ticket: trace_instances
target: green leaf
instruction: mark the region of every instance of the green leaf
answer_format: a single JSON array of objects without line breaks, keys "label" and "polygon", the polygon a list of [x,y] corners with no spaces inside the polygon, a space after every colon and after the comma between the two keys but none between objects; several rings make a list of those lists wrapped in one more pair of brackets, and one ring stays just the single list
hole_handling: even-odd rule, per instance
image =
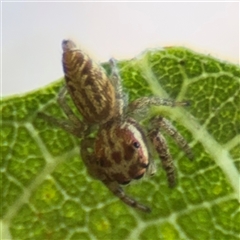
[{"label": "green leaf", "polygon": [[[65,117],[56,101],[59,90],[63,84],[62,79],[44,88],[25,95],[5,98],[1,103],[2,126],[1,133],[1,212],[3,239],[105,239],[200,239],[239,239],[240,230],[239,189],[240,156],[239,151],[240,144],[239,139],[240,121],[239,106],[240,86],[240,70],[239,66],[217,60],[211,57],[198,54],[183,48],[172,47],[158,50],[147,51],[135,59],[119,62],[124,88],[131,100],[141,96],[155,95],[159,97],[191,101],[191,106],[186,108],[153,107],[150,114],[160,114],[168,118],[189,142],[195,156],[193,161],[188,160],[171,139],[168,140],[178,174],[178,186],[172,189],[167,188],[167,181],[159,159],[154,159],[158,167],[156,174],[152,177],[139,180],[124,189],[129,195],[152,208],[152,213],[148,214],[139,212],[125,205],[108,191],[101,182],[93,179],[88,175],[79,155],[79,139],[50,124],[37,117],[37,112],[42,111],[59,118]],[[103,65],[109,70],[108,64]]]}]

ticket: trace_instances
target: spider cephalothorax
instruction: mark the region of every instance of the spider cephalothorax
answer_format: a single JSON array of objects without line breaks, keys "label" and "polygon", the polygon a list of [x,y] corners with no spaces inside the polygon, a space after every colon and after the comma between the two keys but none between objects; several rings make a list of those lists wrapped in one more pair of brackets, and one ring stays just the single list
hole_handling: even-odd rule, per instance
[{"label": "spider cephalothorax", "polygon": [[95,142],[95,153],[97,157],[98,164],[103,168],[107,179],[110,181],[115,181],[120,184],[124,184],[128,183],[133,179],[137,179],[141,178],[146,171],[149,164],[149,160],[148,151],[146,145],[146,140],[144,135],[139,128],[137,122],[130,118],[129,118],[121,122],[112,121],[105,124],[101,127],[97,135]]},{"label": "spider cephalothorax", "polygon": [[[126,195],[120,185],[129,183],[131,180],[140,178],[151,168],[152,164],[151,154],[149,144],[153,145],[161,160],[167,175],[169,186],[174,186],[175,182],[175,175],[173,161],[166,142],[159,129],[164,131],[171,136],[188,157],[193,158],[190,149],[185,140],[169,122],[160,116],[153,117],[150,122],[152,128],[146,129],[137,122],[134,117],[140,110],[148,108],[151,105],[180,106],[186,106],[189,102],[175,102],[171,100],[163,99],[156,97],[142,97],[128,104],[124,100],[124,95],[121,84],[121,80],[114,59],[109,60],[112,70],[112,74],[108,77],[103,69],[92,61],[87,55],[77,48],[75,44],[70,40],[64,40],[62,44],[63,52],[63,67],[65,75],[66,85],[60,92],[58,102],[66,114],[69,120],[57,120],[53,117],[41,114],[45,119],[73,134],[78,137],[82,138],[81,145],[81,155],[90,175],[100,180],[117,196],[124,202],[129,205],[143,211],[147,212],[151,210]],[[82,122],[77,118],[71,109],[67,104],[65,99],[66,89],[70,95],[76,107],[83,117]],[[97,131],[95,139],[88,137],[94,127]],[[89,151],[90,147],[94,150]]]}]

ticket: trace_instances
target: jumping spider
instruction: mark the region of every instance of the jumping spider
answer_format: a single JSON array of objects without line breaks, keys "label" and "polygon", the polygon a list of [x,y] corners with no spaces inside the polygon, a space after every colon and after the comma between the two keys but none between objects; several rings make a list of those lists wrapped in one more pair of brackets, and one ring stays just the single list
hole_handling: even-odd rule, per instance
[{"label": "jumping spider", "polygon": [[[191,151],[187,143],[184,139],[170,123],[161,116],[156,116],[150,120],[151,129],[146,130],[133,118],[140,111],[146,109],[151,105],[178,106],[186,106],[189,102],[177,102],[157,97],[142,97],[128,104],[122,89],[120,77],[114,60],[110,59],[111,70],[111,74],[109,78],[102,68],[96,64],[70,40],[65,40],[62,42],[63,54],[63,67],[65,75],[66,85],[59,93],[58,101],[69,120],[58,120],[42,113],[41,116],[52,123],[62,128],[68,132],[82,139],[81,144],[81,156],[85,164],[90,175],[95,178],[102,181],[110,191],[128,205],[148,213],[151,209],[143,205],[126,195],[120,185],[129,183],[132,179],[140,179],[149,170],[151,174],[153,163],[150,156],[151,155],[150,144],[154,146],[162,162],[163,167],[166,173],[169,186],[174,186],[175,182],[175,175],[173,161],[166,142],[160,131],[160,128],[173,138],[177,144],[186,154],[191,160],[192,156]],[[81,121],[73,112],[67,103],[65,97],[67,91],[69,93],[76,107],[83,117]],[[90,138],[89,135],[94,127],[97,131],[96,138]],[[94,151],[89,151],[92,147]]]}]

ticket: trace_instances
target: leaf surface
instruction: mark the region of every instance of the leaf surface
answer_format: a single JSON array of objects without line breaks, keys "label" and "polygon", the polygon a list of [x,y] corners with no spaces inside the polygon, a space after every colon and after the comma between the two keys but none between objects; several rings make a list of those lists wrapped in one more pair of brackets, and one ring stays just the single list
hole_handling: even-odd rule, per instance
[{"label": "leaf surface", "polygon": [[[177,171],[178,185],[172,189],[167,188],[167,181],[159,159],[155,158],[158,172],[152,177],[147,177],[126,187],[125,191],[136,199],[152,208],[152,214],[144,214],[126,206],[109,192],[101,182],[93,179],[88,174],[79,155],[79,139],[50,124],[37,117],[37,112],[42,111],[59,118],[65,118],[56,100],[59,90],[63,84],[62,79],[42,89],[20,96],[13,96],[1,100],[2,129],[1,134],[1,205],[2,233],[3,239],[128,239],[232,239],[239,239],[240,230],[239,189],[240,155],[239,127],[240,119],[239,108],[240,98],[240,70],[239,66],[217,60],[211,57],[202,55],[180,47],[171,47],[162,49],[148,50],[136,58],[118,63],[123,81],[123,85],[130,101],[142,96],[154,95],[179,101],[188,99],[192,104],[186,108],[153,107],[150,116],[158,114],[168,118],[189,143],[194,153],[194,161],[188,160],[171,139],[167,138]],[[104,64],[105,69],[109,70],[108,64]]]}]

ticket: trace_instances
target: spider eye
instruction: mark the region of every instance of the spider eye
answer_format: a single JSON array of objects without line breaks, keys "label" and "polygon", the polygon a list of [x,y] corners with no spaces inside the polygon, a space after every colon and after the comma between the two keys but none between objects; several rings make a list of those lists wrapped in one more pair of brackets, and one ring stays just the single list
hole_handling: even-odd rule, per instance
[{"label": "spider eye", "polygon": [[133,145],[135,148],[140,148],[140,146],[139,142],[134,142]]}]

